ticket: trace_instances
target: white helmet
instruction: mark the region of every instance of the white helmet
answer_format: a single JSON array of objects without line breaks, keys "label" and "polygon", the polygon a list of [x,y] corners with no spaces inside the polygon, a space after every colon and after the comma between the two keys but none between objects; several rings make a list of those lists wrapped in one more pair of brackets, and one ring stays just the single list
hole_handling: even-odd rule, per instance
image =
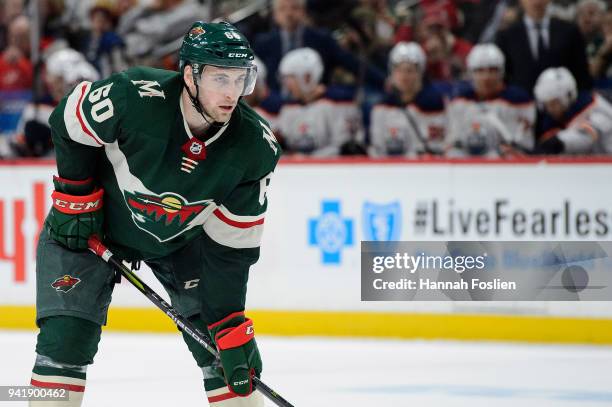
[{"label": "white helmet", "polygon": [[319,83],[322,77],[324,68],[321,58],[317,52],[311,48],[299,48],[288,52],[282,59],[279,66],[279,71],[281,75],[292,75],[296,76],[302,90],[308,92],[314,89]]},{"label": "white helmet", "polygon": [[67,71],[64,77],[64,79],[66,82],[74,85],[81,81],[85,80],[91,82],[96,81],[101,78],[98,72],[88,61],[83,60],[79,62],[75,65],[73,69]]},{"label": "white helmet", "polygon": [[46,62],[46,69],[49,74],[61,78],[65,83],[74,85],[81,80],[95,81],[99,79],[99,74],[92,65],[88,63],[82,54],[70,48],[65,48],[57,51],[50,55]]},{"label": "white helmet", "polygon": [[399,42],[391,49],[389,57],[389,66],[391,67],[404,62],[412,63],[418,66],[421,72],[425,71],[426,59],[425,54],[421,46],[414,42]]},{"label": "white helmet", "polygon": [[467,66],[469,71],[473,71],[477,69],[490,68],[498,68],[502,74],[504,72],[505,64],[505,58],[501,50],[495,44],[478,44],[473,47],[467,57]]},{"label": "white helmet", "polygon": [[264,86],[266,82],[267,74],[267,69],[265,65],[261,59],[256,56],[254,56],[253,64],[257,67],[257,77],[256,86]]},{"label": "white helmet", "polygon": [[537,79],[534,91],[536,98],[539,103],[544,103],[554,99],[558,99],[566,106],[570,106],[575,100],[577,96],[577,84],[571,72],[566,67],[558,67],[556,68],[549,68],[543,71]]}]

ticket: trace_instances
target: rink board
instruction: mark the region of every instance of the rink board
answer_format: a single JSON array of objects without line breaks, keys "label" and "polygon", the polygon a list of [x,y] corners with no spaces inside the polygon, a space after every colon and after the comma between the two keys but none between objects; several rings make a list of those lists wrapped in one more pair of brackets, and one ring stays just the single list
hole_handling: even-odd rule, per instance
[{"label": "rink board", "polygon": [[[539,160],[527,159],[515,161],[458,161],[352,160],[284,161],[277,169],[268,192],[270,198],[260,261],[252,270],[249,284],[248,307],[257,321],[259,331],[271,334],[525,340],[538,341],[612,343],[612,302],[360,302],[360,241],[391,236],[395,240],[612,240],[612,159]],[[52,162],[26,162],[0,163],[0,327],[33,328],[35,248],[37,233],[50,204],[51,178],[55,170]],[[127,283],[121,283],[115,290],[108,329],[166,331],[174,328]],[[515,231],[509,220],[518,211],[529,217],[538,211],[548,220],[544,230]],[[338,220],[346,227],[339,243],[337,234],[324,235],[327,229],[318,227],[330,219]],[[392,211],[392,223],[382,230],[373,220],[377,211]],[[142,277],[161,290],[146,270],[141,270]],[[489,225],[475,222],[478,216],[489,219]]]}]

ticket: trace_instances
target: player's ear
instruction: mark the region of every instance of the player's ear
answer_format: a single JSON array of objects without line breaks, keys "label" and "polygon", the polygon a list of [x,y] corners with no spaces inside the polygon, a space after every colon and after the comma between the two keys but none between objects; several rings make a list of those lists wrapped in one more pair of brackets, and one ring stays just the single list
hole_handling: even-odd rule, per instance
[{"label": "player's ear", "polygon": [[183,78],[184,82],[187,86],[190,91],[193,95],[195,92],[195,87],[193,79],[193,71],[191,66],[190,65],[186,65],[183,71]]}]

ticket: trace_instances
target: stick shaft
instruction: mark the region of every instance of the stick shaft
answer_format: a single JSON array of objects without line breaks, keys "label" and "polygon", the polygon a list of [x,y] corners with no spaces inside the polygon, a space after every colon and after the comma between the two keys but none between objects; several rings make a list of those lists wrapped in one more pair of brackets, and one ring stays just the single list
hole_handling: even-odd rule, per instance
[{"label": "stick shaft", "polygon": [[[133,271],[128,268],[107,248],[101,243],[97,237],[93,236],[89,239],[89,249],[118,271],[133,285],[161,310],[174,321],[180,330],[188,334],[216,358],[218,359],[219,355],[214,345],[208,337],[203,334],[186,318],[182,315],[162,298],[136,275]],[[270,400],[280,407],[293,407],[293,405],[286,400],[263,382],[257,377],[253,377],[254,387]]]}]

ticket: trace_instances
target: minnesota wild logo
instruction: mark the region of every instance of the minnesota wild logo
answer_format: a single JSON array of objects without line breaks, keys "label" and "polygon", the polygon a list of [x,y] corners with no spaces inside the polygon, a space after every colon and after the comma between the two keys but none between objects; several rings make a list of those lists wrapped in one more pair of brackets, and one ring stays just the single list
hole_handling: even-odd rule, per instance
[{"label": "minnesota wild logo", "polygon": [[65,275],[61,277],[54,280],[51,286],[56,289],[56,291],[65,293],[72,290],[81,280],[81,279],[73,277],[69,275]]},{"label": "minnesota wild logo", "polygon": [[206,32],[203,27],[197,26],[193,28],[192,28],[189,33],[189,38],[192,39],[198,38],[198,37]]},{"label": "minnesota wild logo", "polygon": [[164,193],[160,195],[154,195],[137,192],[132,193],[124,191],[125,197],[128,207],[132,213],[132,217],[136,225],[141,229],[149,233],[155,237],[161,242],[169,240],[175,237],[196,225],[203,223],[204,217],[198,217],[212,202],[212,200],[206,200],[194,202],[189,202],[180,195],[173,193]]}]

